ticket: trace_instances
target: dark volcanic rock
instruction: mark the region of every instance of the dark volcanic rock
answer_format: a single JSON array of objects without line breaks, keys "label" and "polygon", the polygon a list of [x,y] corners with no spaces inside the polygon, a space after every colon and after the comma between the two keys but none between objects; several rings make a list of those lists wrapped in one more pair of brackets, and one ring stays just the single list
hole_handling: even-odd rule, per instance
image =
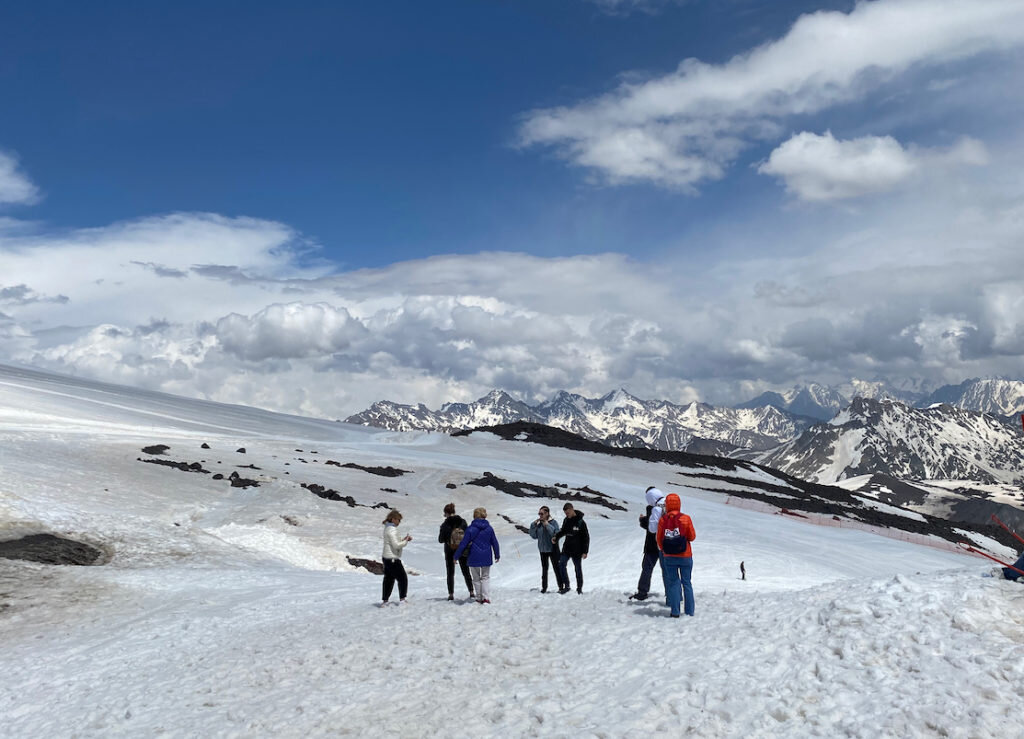
[{"label": "dark volcanic rock", "polygon": [[204,442],[201,446],[202,449],[207,449],[207,450],[211,448],[208,444]]},{"label": "dark volcanic rock", "polygon": [[246,453],[246,449],[243,447],[241,448],[239,448],[235,451],[238,453],[244,454]]},{"label": "dark volcanic rock", "polygon": [[331,460],[327,460],[324,464],[337,466],[345,468],[361,470],[368,473],[388,477],[397,477],[412,472],[410,471],[392,467],[384,467],[364,466],[353,463],[340,464]]},{"label": "dark volcanic rock", "polygon": [[352,496],[343,496],[336,490],[326,488],[321,485],[313,483],[310,484],[302,483],[301,486],[321,498],[327,500],[346,503],[350,507],[355,507],[359,505]]},{"label": "dark volcanic rock", "polygon": [[51,565],[93,565],[105,563],[106,553],[100,549],[85,543],[50,534],[34,534],[16,540],[0,541],[0,558],[24,560]]},{"label": "dark volcanic rock", "polygon": [[508,516],[504,514],[497,514],[508,523],[514,526],[518,530],[525,534],[529,534],[529,528],[526,527],[518,523]]},{"label": "dark volcanic rock", "polygon": [[178,462],[170,460],[150,459],[144,460],[138,457],[136,461],[175,468],[187,472],[196,472],[210,475],[210,471],[203,468],[199,462],[188,463],[186,462]]},{"label": "dark volcanic rock", "polygon": [[249,487],[259,487],[259,482],[254,480],[243,478],[236,472],[232,472],[228,479],[229,479],[232,487],[246,488]]},{"label": "dark volcanic rock", "polygon": [[347,556],[346,558],[350,565],[363,568],[376,575],[383,575],[383,564],[377,561],[357,558]]},{"label": "dark volcanic rock", "polygon": [[163,454],[171,448],[167,445],[159,444],[158,445],[148,446],[141,449],[143,453],[154,455],[159,455]]},{"label": "dark volcanic rock", "polygon": [[602,493],[586,488],[579,491],[569,491],[563,488],[543,486],[522,482],[505,480],[496,476],[489,472],[484,472],[483,477],[469,481],[465,484],[483,487],[491,487],[505,493],[516,497],[533,498],[545,498],[593,504],[620,511],[627,510],[625,506],[621,505],[612,498]]}]

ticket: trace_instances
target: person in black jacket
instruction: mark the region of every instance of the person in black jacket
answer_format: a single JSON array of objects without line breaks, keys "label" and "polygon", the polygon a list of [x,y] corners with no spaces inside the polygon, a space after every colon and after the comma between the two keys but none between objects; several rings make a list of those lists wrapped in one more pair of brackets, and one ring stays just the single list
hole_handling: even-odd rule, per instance
[{"label": "person in black jacket", "polygon": [[646,489],[645,496],[647,504],[645,514],[639,517],[639,525],[646,531],[643,553],[642,568],[636,591],[629,599],[640,601],[646,600],[649,595],[652,576],[654,568],[661,560],[655,532],[651,532],[649,524],[654,506],[658,504],[661,497],[661,492],[653,486]]},{"label": "person in black jacket", "polygon": [[562,539],[561,555],[559,562],[562,584],[559,593],[564,595],[570,589],[567,565],[570,557],[574,564],[577,593],[582,594],[583,579],[582,566],[582,560],[588,557],[590,540],[588,528],[583,519],[583,513],[575,510],[571,503],[567,503],[562,507],[566,517],[563,522],[561,528],[553,538],[555,540]]},{"label": "person in black jacket", "polygon": [[[457,529],[466,530],[468,526],[465,520],[456,514],[456,509],[454,503],[449,503],[444,508],[445,521],[440,525],[438,542],[444,544],[444,551],[447,577],[448,601],[454,600],[454,577],[455,561],[453,557],[455,550],[451,545],[452,532]],[[463,555],[458,561],[461,570],[471,599],[475,598],[475,595],[468,563],[468,546]]]}]

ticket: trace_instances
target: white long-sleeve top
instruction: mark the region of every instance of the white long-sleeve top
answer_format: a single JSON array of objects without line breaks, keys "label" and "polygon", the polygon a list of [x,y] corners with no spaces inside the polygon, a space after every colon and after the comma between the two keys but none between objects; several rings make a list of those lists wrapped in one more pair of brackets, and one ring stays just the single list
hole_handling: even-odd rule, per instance
[{"label": "white long-sleeve top", "polygon": [[401,559],[403,549],[409,542],[401,539],[400,539],[396,525],[389,522],[384,525],[383,538],[383,548],[382,559]]},{"label": "white long-sleeve top", "polygon": [[656,487],[650,489],[645,496],[648,505],[652,505],[652,510],[648,522],[648,531],[653,534],[657,534],[658,528],[658,522],[664,512],[664,504],[665,494]]}]

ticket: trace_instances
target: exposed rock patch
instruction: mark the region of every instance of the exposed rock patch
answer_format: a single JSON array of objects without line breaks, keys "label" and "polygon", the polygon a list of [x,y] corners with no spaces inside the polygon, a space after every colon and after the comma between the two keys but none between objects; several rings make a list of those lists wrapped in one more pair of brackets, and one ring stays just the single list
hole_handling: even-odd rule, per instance
[{"label": "exposed rock patch", "polygon": [[160,444],[144,447],[140,450],[144,453],[154,455],[162,455],[171,448],[167,445]]},{"label": "exposed rock patch", "polygon": [[203,468],[200,462],[187,463],[169,460],[155,459],[145,459],[137,458],[137,461],[175,468],[187,472],[195,472],[205,474],[210,474],[210,471]]},{"label": "exposed rock patch", "polygon": [[349,564],[353,566],[363,568],[376,575],[383,575],[384,570],[382,563],[372,560],[351,557],[347,556],[346,558]]},{"label": "exposed rock patch", "polygon": [[602,506],[612,510],[623,511],[628,510],[609,496],[586,487],[578,491],[570,491],[564,488],[552,486],[543,486],[522,482],[505,480],[496,476],[489,472],[484,472],[482,477],[475,480],[470,480],[465,484],[483,487],[491,487],[505,493],[516,497],[531,498],[544,498],[577,502]]},{"label": "exposed rock patch", "polygon": [[55,535],[43,533],[26,536],[16,540],[0,541],[0,558],[23,560],[50,565],[74,565],[83,566],[105,564],[108,559],[107,552],[89,544]]}]

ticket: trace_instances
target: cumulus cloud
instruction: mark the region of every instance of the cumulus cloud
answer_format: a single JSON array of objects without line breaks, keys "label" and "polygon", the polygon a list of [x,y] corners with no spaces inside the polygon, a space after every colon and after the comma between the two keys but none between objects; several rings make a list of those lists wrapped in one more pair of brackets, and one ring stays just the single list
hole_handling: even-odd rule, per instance
[{"label": "cumulus cloud", "polygon": [[18,161],[14,156],[0,152],[0,205],[7,204],[30,204],[36,202],[40,196],[38,189],[24,173],[20,171]]},{"label": "cumulus cloud", "polygon": [[[0,229],[0,356],[39,367],[175,393],[341,419],[382,398],[431,405],[476,398],[495,386],[534,402],[562,389],[596,395],[622,385],[640,396],[728,403],[802,380],[844,382],[853,377],[920,378],[932,384],[988,375],[1019,375],[1024,361],[1024,221],[1024,142],[1017,141],[985,170],[949,169],[949,177],[917,177],[913,188],[896,188],[888,197],[868,199],[857,209],[809,209],[798,218],[775,209],[770,220],[740,221],[733,242],[757,245],[755,253],[734,248],[699,259],[669,254],[649,263],[617,253],[546,258],[511,252],[440,256],[342,272],[312,262],[304,239],[282,223],[199,214],[177,214],[73,232],[23,227]],[[922,169],[976,156],[969,143],[942,150],[903,149]]]},{"label": "cumulus cloud", "polygon": [[292,358],[332,354],[348,348],[353,341],[366,333],[366,329],[343,308],[338,308],[325,304],[312,304],[291,303],[286,305],[278,304],[269,306],[253,316],[244,316],[233,313],[220,319],[215,326],[216,336],[226,351],[248,360],[260,360],[272,358]]},{"label": "cumulus cloud", "polygon": [[795,135],[775,149],[756,171],[781,179],[790,193],[805,201],[823,201],[853,198],[891,190],[926,170],[934,171],[943,167],[961,165],[983,165],[989,161],[983,144],[967,137],[948,149],[906,149],[891,136],[868,136],[850,140],[837,140],[828,130],[823,136],[805,131]]},{"label": "cumulus cloud", "polygon": [[569,162],[590,169],[613,183],[642,181],[687,190],[702,182],[720,178],[741,152],[755,142],[778,138],[786,121],[864,98],[907,71],[934,68],[946,76],[947,65],[986,53],[1024,46],[1024,6],[1016,0],[975,0],[967,4],[956,0],[877,0],[859,3],[850,13],[820,11],[800,17],[784,37],[739,55],[722,64],[710,64],[694,59],[685,59],[673,73],[639,82],[626,82],[611,93],[573,105],[532,111],[525,116],[518,135],[521,146],[550,146]]}]

